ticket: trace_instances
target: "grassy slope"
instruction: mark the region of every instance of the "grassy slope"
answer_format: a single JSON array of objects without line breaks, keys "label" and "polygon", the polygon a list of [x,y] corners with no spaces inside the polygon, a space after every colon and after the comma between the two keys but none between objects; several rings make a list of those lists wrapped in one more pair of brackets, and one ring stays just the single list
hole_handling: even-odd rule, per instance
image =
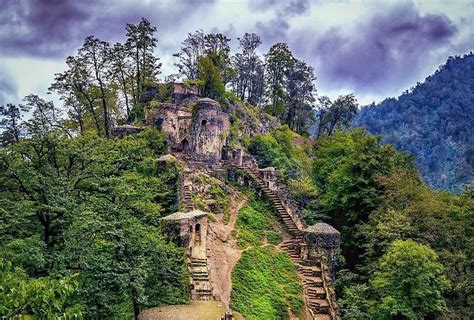
[{"label": "grassy slope", "polygon": [[274,245],[263,245],[266,237],[268,242],[276,244],[281,241],[281,237],[276,230],[272,230],[272,223],[275,218],[271,213],[271,209],[264,202],[252,199],[249,205],[241,209],[237,223],[238,233],[237,241],[240,247],[245,249],[244,253],[234,269],[232,275],[233,287],[231,305],[232,309],[238,311],[248,320],[257,319],[288,319],[288,307],[295,314],[301,314],[303,309],[302,288],[299,282],[296,268],[286,253],[278,251]]}]

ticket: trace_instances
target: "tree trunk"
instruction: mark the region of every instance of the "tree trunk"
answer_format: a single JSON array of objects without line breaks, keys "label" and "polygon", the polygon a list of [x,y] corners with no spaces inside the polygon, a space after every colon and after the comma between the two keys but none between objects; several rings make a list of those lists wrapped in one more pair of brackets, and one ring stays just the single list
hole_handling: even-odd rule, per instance
[{"label": "tree trunk", "polygon": [[100,72],[100,68],[97,61],[97,57],[95,52],[94,51],[93,58],[95,75],[96,79],[99,83],[99,89],[100,87],[102,105],[103,109],[104,123],[105,136],[109,138],[109,128],[110,130],[109,120],[108,109],[105,97],[105,92],[103,83],[99,73]]},{"label": "tree trunk", "polygon": [[135,288],[130,284],[131,296],[132,300],[134,315],[134,319],[137,320],[138,320],[138,316],[140,312],[139,303],[138,304],[137,294]]},{"label": "tree trunk", "polygon": [[140,68],[139,53],[138,45],[137,43],[136,52],[136,66],[137,70],[136,81],[137,85],[136,90],[136,95],[137,95],[135,99],[137,105],[139,103],[141,94],[140,86],[140,82],[141,74]]},{"label": "tree trunk", "polygon": [[125,99],[126,107],[127,118],[129,118],[130,114],[130,110],[128,98],[126,87],[126,83],[123,70],[121,66],[120,68],[120,72],[121,76],[122,87]]},{"label": "tree trunk", "polygon": [[101,132],[100,128],[99,121],[95,112],[92,100],[83,90],[82,88],[76,86],[76,87],[79,91],[85,98],[87,100],[90,111],[94,120],[94,123],[96,127],[98,136],[101,136]]}]

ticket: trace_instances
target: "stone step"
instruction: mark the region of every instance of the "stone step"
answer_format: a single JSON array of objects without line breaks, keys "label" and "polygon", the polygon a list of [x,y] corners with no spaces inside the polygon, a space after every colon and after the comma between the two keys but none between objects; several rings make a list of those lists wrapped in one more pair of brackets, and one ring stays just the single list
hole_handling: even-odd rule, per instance
[{"label": "stone step", "polygon": [[303,271],[302,274],[306,276],[313,277],[321,277],[322,275],[322,271],[320,270],[312,270],[310,271]]},{"label": "stone step", "polygon": [[199,288],[194,290],[196,291],[195,292],[199,294],[212,294],[212,290],[211,289]]},{"label": "stone step", "polygon": [[306,287],[323,287],[323,283],[322,280],[320,281],[303,281],[303,286]]},{"label": "stone step", "polygon": [[311,299],[324,299],[326,298],[326,294],[325,292],[319,293],[321,292],[309,292],[305,293],[306,296]]},{"label": "stone step", "polygon": [[192,267],[207,267],[207,261],[191,260],[191,262],[190,263]]}]

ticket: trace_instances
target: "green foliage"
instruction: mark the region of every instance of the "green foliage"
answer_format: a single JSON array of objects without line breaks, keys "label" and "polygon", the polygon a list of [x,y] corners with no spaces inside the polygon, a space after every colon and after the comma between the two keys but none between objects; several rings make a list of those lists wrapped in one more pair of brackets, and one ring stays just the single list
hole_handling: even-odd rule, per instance
[{"label": "green foliage", "polygon": [[171,165],[157,174],[155,158],[163,149],[163,139],[156,130],[146,131],[136,137],[129,137],[122,139],[105,139],[92,134],[83,134],[73,138],[66,137],[62,132],[42,130],[5,149],[0,149],[0,211],[2,215],[0,222],[1,255],[12,260],[15,267],[20,267],[27,271],[32,281],[44,282],[46,278],[58,274],[69,274],[78,272],[79,289],[72,299],[76,303],[83,306],[85,317],[102,318],[109,317],[128,318],[141,309],[152,305],[184,302],[187,298],[184,252],[173,245],[167,245],[158,230],[159,218],[173,210],[179,168]]},{"label": "green foliage", "polygon": [[201,84],[200,85],[201,95],[207,97],[214,99],[218,99],[222,97],[225,92],[225,88],[222,79],[221,75],[218,69],[214,64],[211,58],[207,56],[199,58],[198,67],[198,78]]},{"label": "green foliage", "polygon": [[237,222],[237,227],[239,230],[237,241],[240,248],[244,249],[250,246],[257,246],[263,243],[265,237],[266,231],[271,228],[271,222],[269,217],[263,212],[257,210],[250,206],[244,206],[239,212],[239,216]]},{"label": "green foliage", "polygon": [[428,245],[436,251],[450,281],[451,286],[447,292],[448,306],[451,317],[456,315],[467,317],[472,316],[472,302],[469,298],[473,277],[469,271],[472,261],[472,245],[474,202],[472,191],[468,190],[460,196],[455,196],[446,192],[434,191],[428,188],[415,173],[402,170],[380,180],[385,191],[382,204],[371,214],[368,222],[359,226],[356,236],[363,239],[365,254],[366,266],[367,270],[373,270],[378,258],[385,253],[392,242],[401,239],[412,239]]},{"label": "green foliage", "polygon": [[144,226],[135,218],[125,215],[120,211],[112,212],[113,207],[108,207],[107,214],[95,214],[85,213],[76,219],[66,234],[67,239],[64,257],[67,261],[75,262],[75,267],[80,270],[80,298],[81,304],[88,306],[87,314],[102,317],[112,316],[121,317],[129,317],[133,315],[133,309],[129,309],[123,314],[118,313],[115,306],[129,302],[136,303],[142,308],[164,304],[186,303],[186,268],[183,250],[166,243],[160,236],[157,229]]},{"label": "green foliage", "polygon": [[248,192],[249,204],[240,210],[236,226],[237,232],[237,242],[240,248],[245,250],[232,273],[233,287],[231,305],[233,309],[240,312],[248,319],[288,319],[288,307],[295,314],[300,315],[303,309],[302,292],[295,266],[292,262],[287,253],[278,251],[271,245],[264,245],[265,241],[275,245],[282,241],[282,236],[274,227],[277,223],[273,210],[269,204],[261,200],[253,192]]},{"label": "green foliage", "polygon": [[303,311],[302,288],[299,283],[296,267],[286,253],[279,252],[272,246],[258,248],[251,248],[243,253],[241,258],[235,267],[232,274],[233,287],[231,305],[232,309],[240,312],[245,318],[250,320],[263,319],[289,319],[288,306],[294,314],[300,315]]},{"label": "green foliage", "polygon": [[298,177],[311,173],[311,161],[310,157],[311,151],[311,147],[309,143],[305,138],[290,130],[286,125],[275,130],[272,134],[262,135],[257,135],[251,139],[248,148],[249,152],[256,157],[258,163],[261,168],[273,166],[279,170],[281,178],[287,176],[294,177]]},{"label": "green foliage", "polygon": [[382,187],[378,179],[380,175],[389,175],[397,166],[404,166],[410,169],[411,163],[409,157],[395,151],[391,145],[380,145],[380,138],[371,136],[359,129],[347,132],[337,131],[333,136],[320,139],[313,164],[313,177],[320,195],[320,205],[328,216],[334,221],[337,228],[342,228],[343,241],[349,246],[354,241],[351,235],[354,231],[354,224],[367,219],[369,213],[377,207],[381,200],[380,195]]},{"label": "green foliage", "polygon": [[333,134],[336,129],[345,129],[349,128],[351,123],[358,112],[358,106],[357,101],[353,94],[347,94],[349,95],[339,96],[333,103],[328,97],[324,96],[319,99],[321,106],[317,113],[317,123],[316,140],[323,136],[329,136]]},{"label": "green foliage", "polygon": [[275,245],[278,245],[281,241],[282,243],[283,238],[280,234],[280,233],[273,231],[268,231],[266,235],[268,243]]},{"label": "green foliage", "polygon": [[397,240],[390,245],[388,252],[378,261],[378,267],[370,282],[379,303],[375,303],[370,311],[380,319],[391,319],[399,317],[410,319],[423,319],[427,316],[441,313],[447,307],[441,295],[449,285],[443,273],[443,266],[439,263],[436,253],[428,247],[409,240]]},{"label": "green foliage", "polygon": [[369,298],[369,287],[365,284],[356,284],[345,289],[342,298],[339,302],[344,311],[344,319],[356,320],[363,319],[369,319],[368,311],[370,306],[371,302]]},{"label": "green foliage", "polygon": [[38,274],[44,271],[46,261],[45,260],[45,249],[44,242],[37,236],[30,236],[32,237],[14,239],[1,245],[0,250],[0,257],[10,262],[15,267],[20,267],[30,275]]},{"label": "green foliage", "polygon": [[139,133],[138,137],[146,141],[148,145],[149,148],[154,151],[156,155],[160,155],[165,153],[166,151],[165,138],[163,133],[159,131],[155,128],[150,128],[146,130]]},{"label": "green foliage", "polygon": [[0,262],[0,314],[11,319],[21,319],[25,318],[38,319],[82,319],[82,307],[71,303],[72,297],[77,291],[79,283],[76,275],[56,279],[54,278],[44,277],[33,279],[28,278],[24,271],[20,268],[13,268],[11,262],[2,259]]}]

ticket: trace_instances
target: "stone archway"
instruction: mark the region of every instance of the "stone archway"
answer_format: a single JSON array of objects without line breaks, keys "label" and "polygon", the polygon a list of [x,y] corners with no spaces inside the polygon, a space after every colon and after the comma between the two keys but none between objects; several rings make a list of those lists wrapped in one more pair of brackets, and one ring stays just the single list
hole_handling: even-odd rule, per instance
[{"label": "stone archway", "polygon": [[199,243],[200,241],[201,243],[201,226],[199,223],[195,225],[195,242]]},{"label": "stone archway", "polygon": [[185,138],[181,141],[180,146],[181,151],[187,151],[189,146],[189,143],[187,139]]}]

